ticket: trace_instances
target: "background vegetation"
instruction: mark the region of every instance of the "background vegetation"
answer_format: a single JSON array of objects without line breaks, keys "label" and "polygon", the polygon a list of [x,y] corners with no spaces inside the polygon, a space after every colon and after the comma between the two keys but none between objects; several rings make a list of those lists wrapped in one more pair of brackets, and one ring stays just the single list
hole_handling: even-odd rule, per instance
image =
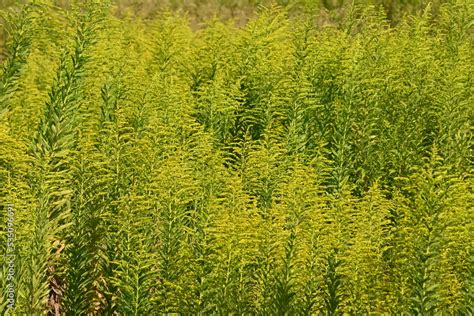
[{"label": "background vegetation", "polygon": [[[93,1],[56,5],[46,0],[17,5],[3,11],[3,64],[0,79],[0,194],[2,223],[7,223],[7,203],[15,205],[15,310],[7,310],[8,264],[2,255],[0,311],[17,315],[98,315],[219,314],[302,315],[317,314],[472,315],[474,303],[472,138],[474,54],[473,43],[474,7],[468,0],[425,6],[420,2],[384,2],[391,11],[367,5],[350,6],[325,14],[318,1],[311,10],[296,9],[296,2],[261,8],[241,27],[225,19],[204,18],[197,29],[189,17],[160,9],[144,15],[124,2],[116,6]],[[220,1],[216,12],[255,5],[247,2]],[[7,224],[1,225],[0,246],[4,255],[7,247]],[[179,8],[196,8],[196,2],[168,3]],[[324,6],[335,7],[340,3],[326,1]]]}]

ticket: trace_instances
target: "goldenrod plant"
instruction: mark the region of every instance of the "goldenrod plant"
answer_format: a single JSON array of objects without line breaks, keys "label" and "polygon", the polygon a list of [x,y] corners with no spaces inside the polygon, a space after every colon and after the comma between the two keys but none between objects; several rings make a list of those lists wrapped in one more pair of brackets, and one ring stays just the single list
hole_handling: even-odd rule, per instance
[{"label": "goldenrod plant", "polygon": [[[1,15],[0,120],[0,289],[0,315],[472,315],[474,311],[474,237],[472,143],[474,53],[474,5],[468,0],[426,1],[164,1],[159,4],[124,1],[41,1],[10,2]],[[236,12],[246,12],[244,20]]]}]

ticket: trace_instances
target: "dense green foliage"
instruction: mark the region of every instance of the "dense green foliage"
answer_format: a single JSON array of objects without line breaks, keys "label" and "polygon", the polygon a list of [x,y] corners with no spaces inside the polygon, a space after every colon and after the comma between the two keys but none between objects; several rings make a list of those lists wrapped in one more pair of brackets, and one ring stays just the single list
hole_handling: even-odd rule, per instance
[{"label": "dense green foliage", "polygon": [[337,23],[322,23],[310,12],[291,19],[282,7],[264,8],[241,29],[220,20],[209,20],[200,30],[192,30],[187,19],[167,13],[145,20],[131,16],[118,18],[106,4],[90,1],[63,8],[41,1],[4,12],[5,39],[0,80],[0,248],[7,253],[8,204],[14,208],[15,250],[15,309],[8,309],[8,257],[0,257],[0,312],[18,315],[149,315],[168,314],[349,315],[472,315],[474,311],[474,233],[472,159],[472,124],[474,105],[474,6],[467,1],[453,1],[440,7],[435,20],[429,10],[403,18],[394,27],[380,10],[369,6],[351,6]]}]

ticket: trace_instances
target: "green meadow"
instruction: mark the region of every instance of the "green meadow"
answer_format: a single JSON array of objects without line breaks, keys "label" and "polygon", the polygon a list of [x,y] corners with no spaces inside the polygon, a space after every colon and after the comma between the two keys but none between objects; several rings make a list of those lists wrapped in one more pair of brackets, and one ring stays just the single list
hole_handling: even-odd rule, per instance
[{"label": "green meadow", "polygon": [[0,315],[474,315],[473,117],[474,113],[474,4],[470,1],[275,1],[43,1],[2,1],[0,52]]}]

